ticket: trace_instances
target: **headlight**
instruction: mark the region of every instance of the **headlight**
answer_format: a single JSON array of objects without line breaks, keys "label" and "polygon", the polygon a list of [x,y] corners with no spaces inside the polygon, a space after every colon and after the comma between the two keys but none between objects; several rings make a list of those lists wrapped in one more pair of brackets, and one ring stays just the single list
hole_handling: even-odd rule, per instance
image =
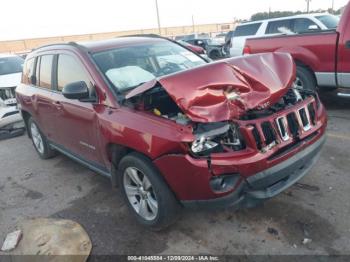
[{"label": "headlight", "polygon": [[243,139],[239,131],[238,125],[234,123],[222,122],[218,123],[198,124],[197,128],[194,133],[197,138],[191,145],[191,150],[195,155],[204,156],[213,153],[223,152],[227,152],[231,149],[232,150],[237,151],[241,150],[245,148],[245,144]]},{"label": "headlight", "polygon": [[196,154],[203,154],[211,152],[214,148],[218,146],[219,144],[210,140],[210,139],[203,136],[193,142],[191,148],[192,152]]}]

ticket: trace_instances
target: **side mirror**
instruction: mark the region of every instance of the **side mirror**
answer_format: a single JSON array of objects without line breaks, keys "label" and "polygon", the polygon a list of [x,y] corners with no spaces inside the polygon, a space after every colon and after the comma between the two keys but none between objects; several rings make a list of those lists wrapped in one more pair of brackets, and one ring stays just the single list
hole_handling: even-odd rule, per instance
[{"label": "side mirror", "polygon": [[204,42],[200,40],[198,42],[197,40],[197,45],[202,46],[204,46]]},{"label": "side mirror", "polygon": [[319,30],[318,26],[315,24],[311,25],[308,27],[309,32],[310,31],[312,31]]},{"label": "side mirror", "polygon": [[69,99],[85,99],[89,98],[89,90],[87,84],[83,81],[77,81],[79,82],[75,82],[65,85],[62,91],[63,96]]}]

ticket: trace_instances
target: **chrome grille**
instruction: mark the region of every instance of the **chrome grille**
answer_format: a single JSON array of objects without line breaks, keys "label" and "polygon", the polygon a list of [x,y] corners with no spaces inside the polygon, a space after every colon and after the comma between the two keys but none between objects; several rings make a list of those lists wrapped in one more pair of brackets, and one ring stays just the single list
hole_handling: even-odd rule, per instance
[{"label": "chrome grille", "polygon": [[311,129],[311,125],[310,120],[309,111],[307,107],[305,107],[298,110],[299,114],[298,115],[300,119],[302,127],[303,127],[304,131],[307,131]]},{"label": "chrome grille", "polygon": [[283,117],[276,118],[276,123],[278,128],[279,134],[281,138],[283,141],[287,141],[289,139],[289,135],[287,127],[288,126],[287,119],[284,115]]},{"label": "chrome grille", "polygon": [[264,149],[272,147],[276,144],[282,142],[288,141],[292,138],[297,137],[301,134],[310,130],[316,123],[316,113],[314,107],[314,102],[311,102],[293,111],[289,111],[284,115],[282,115],[274,120],[271,121],[267,120],[260,121],[256,123],[250,125],[253,126],[253,136],[258,149],[264,151]]}]

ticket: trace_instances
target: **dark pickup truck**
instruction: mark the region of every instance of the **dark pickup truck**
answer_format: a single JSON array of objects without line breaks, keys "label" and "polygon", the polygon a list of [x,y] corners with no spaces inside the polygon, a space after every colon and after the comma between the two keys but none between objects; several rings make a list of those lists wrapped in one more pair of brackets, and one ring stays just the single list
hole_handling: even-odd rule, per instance
[{"label": "dark pickup truck", "polygon": [[350,97],[350,28],[347,26],[350,22],[350,4],[348,4],[343,13],[338,26],[336,30],[318,31],[292,35],[283,35],[252,39],[247,39],[243,54],[252,54],[268,52],[285,52],[291,54],[297,66],[297,76],[295,84],[299,87],[311,90],[317,87],[328,87],[338,88],[338,96]]}]

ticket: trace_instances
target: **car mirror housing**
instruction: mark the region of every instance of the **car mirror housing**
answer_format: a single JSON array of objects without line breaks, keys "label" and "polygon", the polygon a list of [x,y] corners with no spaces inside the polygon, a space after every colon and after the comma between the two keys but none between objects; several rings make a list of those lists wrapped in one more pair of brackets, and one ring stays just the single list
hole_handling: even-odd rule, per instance
[{"label": "car mirror housing", "polygon": [[310,25],[308,28],[308,30],[312,31],[320,29],[318,27],[318,26],[314,24],[315,25]]},{"label": "car mirror housing", "polygon": [[89,90],[87,84],[83,81],[80,81],[76,82],[70,83],[65,86],[64,87],[62,91],[63,96],[69,99],[85,99],[89,98]]}]

